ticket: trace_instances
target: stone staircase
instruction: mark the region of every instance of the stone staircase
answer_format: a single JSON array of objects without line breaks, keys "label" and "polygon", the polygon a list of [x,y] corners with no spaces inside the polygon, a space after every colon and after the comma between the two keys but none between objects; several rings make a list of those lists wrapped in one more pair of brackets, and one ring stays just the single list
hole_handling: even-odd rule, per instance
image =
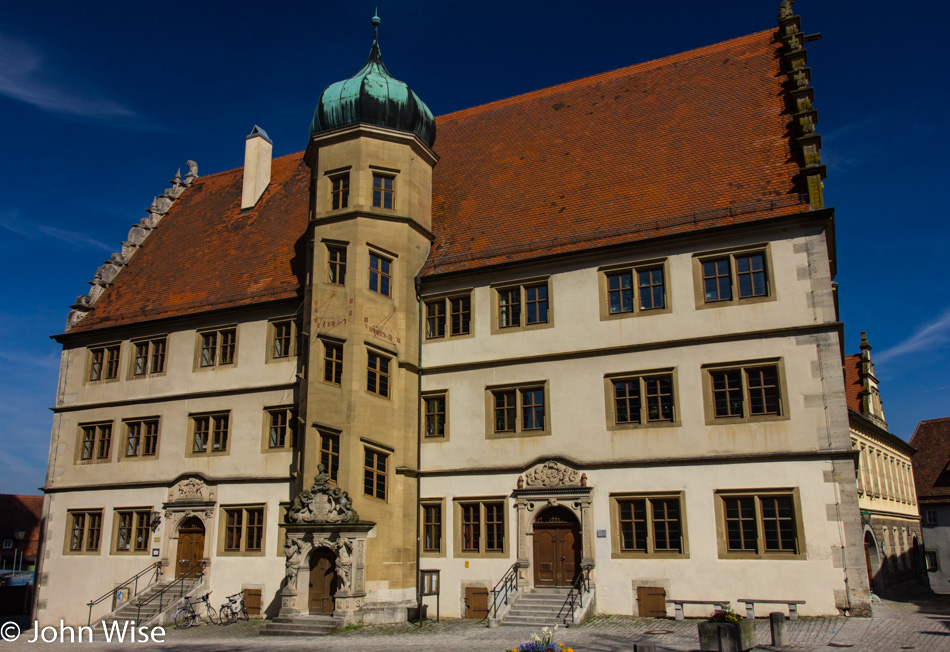
[{"label": "stone staircase", "polygon": [[267,622],[260,632],[261,636],[317,636],[328,635],[340,627],[340,620],[329,616],[313,615],[292,616],[278,616]]},{"label": "stone staircase", "polygon": [[569,589],[535,589],[529,592],[521,593],[516,599],[500,624],[504,626],[525,626],[540,628],[545,626],[552,627],[556,625],[565,626],[564,619],[565,614],[558,615],[569,593]]},{"label": "stone staircase", "polygon": [[[161,599],[162,609],[160,614],[158,598],[142,607],[140,613],[136,604],[148,600],[154,596],[162,589],[168,586],[171,582],[161,582],[150,586],[113,612],[100,619],[100,623],[105,621],[110,628],[112,621],[117,621],[120,625],[126,621],[135,621],[137,627],[151,624],[155,621],[162,622],[170,622],[181,601],[179,597],[181,589],[177,586]],[[201,578],[189,578],[184,580],[184,590],[183,595],[187,597],[196,589],[201,581]],[[159,617],[165,616],[163,620]]]}]

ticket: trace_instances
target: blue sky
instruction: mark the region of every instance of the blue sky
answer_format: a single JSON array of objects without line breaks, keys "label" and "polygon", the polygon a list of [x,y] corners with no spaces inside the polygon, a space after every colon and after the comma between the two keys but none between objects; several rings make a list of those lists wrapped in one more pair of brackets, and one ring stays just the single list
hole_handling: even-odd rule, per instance
[{"label": "blue sky", "polygon": [[[194,158],[202,175],[243,165],[244,136],[258,123],[273,137],[276,156],[303,150],[314,106],[324,86],[359,70],[371,45],[373,2],[134,2],[4,3],[0,10],[0,260],[6,281],[5,300],[0,306],[0,493],[33,493],[43,485],[60,349],[48,336],[62,331],[69,304],[88,289],[87,283],[179,167]],[[950,284],[944,259],[950,228],[944,196],[948,149],[945,8],[935,0],[854,3],[798,0],[805,33],[822,32],[821,42],[808,46],[828,174],[825,200],[836,209],[840,301],[848,352],[857,352],[860,330],[868,331],[891,430],[908,439],[919,420],[950,415],[950,376],[945,373],[950,349]],[[585,3],[548,1],[406,2],[379,1],[381,49],[391,73],[409,83],[437,115],[765,29],[776,25],[777,0]]]}]

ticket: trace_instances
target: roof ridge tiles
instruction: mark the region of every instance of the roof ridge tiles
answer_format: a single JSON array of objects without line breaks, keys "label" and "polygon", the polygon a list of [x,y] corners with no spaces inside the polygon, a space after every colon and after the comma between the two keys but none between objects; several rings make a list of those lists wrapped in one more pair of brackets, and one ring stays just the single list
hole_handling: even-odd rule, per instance
[{"label": "roof ridge tiles", "polygon": [[746,41],[753,41],[767,34],[776,34],[776,28],[769,28],[754,33],[699,47],[690,50],[600,73],[580,78],[553,86],[535,90],[463,109],[436,117],[436,123],[453,121],[479,113],[515,104],[590,85],[660,68],[666,65],[677,63],[714,53]]}]

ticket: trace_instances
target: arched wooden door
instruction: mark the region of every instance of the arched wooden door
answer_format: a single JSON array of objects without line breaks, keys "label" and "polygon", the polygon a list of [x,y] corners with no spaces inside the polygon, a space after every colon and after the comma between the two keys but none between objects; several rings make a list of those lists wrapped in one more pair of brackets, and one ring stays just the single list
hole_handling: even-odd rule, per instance
[{"label": "arched wooden door", "polygon": [[533,526],[534,578],[535,586],[540,588],[551,587],[570,587],[580,571],[582,542],[579,523],[574,515],[566,508],[559,506],[546,509],[538,517]]},{"label": "arched wooden door", "polygon": [[178,529],[178,537],[177,560],[175,571],[175,576],[180,577],[200,564],[204,556],[205,528],[200,519],[196,517],[190,517],[182,522]]},{"label": "arched wooden door", "polygon": [[336,587],[335,556],[331,551],[325,548],[313,550],[310,561],[309,590],[309,611],[311,615],[316,614],[331,615],[334,610],[334,595]]}]

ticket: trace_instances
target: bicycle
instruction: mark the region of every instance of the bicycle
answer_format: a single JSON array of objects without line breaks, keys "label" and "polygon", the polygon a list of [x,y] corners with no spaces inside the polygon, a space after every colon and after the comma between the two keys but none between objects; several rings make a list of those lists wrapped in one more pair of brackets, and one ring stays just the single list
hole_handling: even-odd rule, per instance
[{"label": "bicycle", "polygon": [[208,600],[211,592],[209,592],[198,598],[193,602],[189,601],[183,606],[178,609],[174,617],[175,627],[179,629],[185,629],[195,625],[200,624],[200,614],[195,609],[195,605],[203,602],[206,608],[205,613],[211,623],[216,624],[220,623],[216,611],[210,604]]},{"label": "bicycle", "polygon": [[227,597],[228,602],[222,605],[219,610],[222,624],[229,624],[236,621],[240,618],[244,620],[250,620],[246,610],[243,599],[244,590]]}]

